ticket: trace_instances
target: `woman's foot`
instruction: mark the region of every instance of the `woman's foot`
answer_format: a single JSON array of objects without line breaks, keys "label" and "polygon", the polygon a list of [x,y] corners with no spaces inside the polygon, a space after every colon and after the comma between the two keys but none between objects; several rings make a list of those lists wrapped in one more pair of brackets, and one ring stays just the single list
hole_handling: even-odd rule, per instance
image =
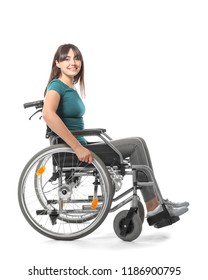
[{"label": "woman's foot", "polygon": [[[184,207],[179,207],[175,208],[171,205],[166,205],[166,207],[171,217],[172,216],[179,216],[187,212],[188,210],[188,208],[183,206]],[[159,204],[154,210],[150,211],[147,212],[147,218],[154,216],[158,214],[163,211],[164,211],[163,208],[161,204]]]},{"label": "woman's foot", "polygon": [[190,206],[189,205],[189,202],[184,201],[186,202],[174,202],[167,200],[169,199],[164,199],[164,202],[167,207],[169,205],[175,208],[186,207]]}]

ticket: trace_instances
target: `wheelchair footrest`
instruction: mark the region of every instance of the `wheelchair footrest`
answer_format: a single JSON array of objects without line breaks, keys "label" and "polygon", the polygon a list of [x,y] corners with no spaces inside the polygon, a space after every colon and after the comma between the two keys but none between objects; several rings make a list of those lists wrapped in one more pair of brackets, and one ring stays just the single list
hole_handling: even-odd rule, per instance
[{"label": "wheelchair footrest", "polygon": [[176,222],[180,220],[181,219],[177,216],[173,216],[168,219],[163,219],[159,222],[154,225],[155,228],[160,228],[171,225]]},{"label": "wheelchair footrest", "polygon": [[36,210],[36,214],[39,215],[48,215],[48,213],[52,224],[53,225],[57,224],[56,223],[56,221],[59,216],[59,215],[58,211],[54,209],[54,211],[53,209],[49,215],[48,211],[44,209],[42,210]]},{"label": "wheelchair footrest", "polygon": [[171,225],[176,222],[180,220],[181,219],[177,216],[170,216],[169,212],[166,210],[163,211],[151,217],[147,218],[147,221],[150,226],[152,226],[152,224],[155,228],[159,228],[164,227],[170,225]]},{"label": "wheelchair footrest", "polygon": [[48,211],[44,209],[42,210],[36,210],[36,215],[47,215],[48,213]]}]

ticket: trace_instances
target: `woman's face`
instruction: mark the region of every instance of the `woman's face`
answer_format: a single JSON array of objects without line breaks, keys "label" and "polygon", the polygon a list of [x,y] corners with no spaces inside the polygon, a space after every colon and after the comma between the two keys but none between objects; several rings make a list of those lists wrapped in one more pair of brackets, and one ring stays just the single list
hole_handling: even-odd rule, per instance
[{"label": "woman's face", "polygon": [[56,61],[57,68],[58,67],[59,67],[61,71],[61,73],[69,77],[75,77],[79,72],[81,68],[81,60],[77,57],[72,49],[70,49],[66,57],[63,61],[60,62]]}]

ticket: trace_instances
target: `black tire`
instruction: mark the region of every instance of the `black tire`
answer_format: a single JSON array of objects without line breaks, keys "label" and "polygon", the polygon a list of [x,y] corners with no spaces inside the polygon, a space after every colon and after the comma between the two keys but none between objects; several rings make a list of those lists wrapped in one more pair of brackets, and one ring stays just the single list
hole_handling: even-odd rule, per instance
[{"label": "black tire", "polygon": [[114,220],[114,225],[113,223],[114,230],[117,236],[124,241],[132,241],[139,237],[140,233],[141,235],[142,227],[142,222],[139,215],[137,214],[135,214],[130,222],[129,226],[127,230],[126,236],[122,236],[121,233],[122,225],[128,213],[128,210],[123,210],[117,214]]}]

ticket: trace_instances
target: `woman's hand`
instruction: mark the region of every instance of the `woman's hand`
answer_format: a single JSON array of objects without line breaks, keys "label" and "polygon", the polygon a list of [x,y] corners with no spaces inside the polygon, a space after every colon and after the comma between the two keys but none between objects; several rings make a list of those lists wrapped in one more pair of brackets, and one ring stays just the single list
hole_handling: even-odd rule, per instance
[{"label": "woman's hand", "polygon": [[74,149],[74,151],[80,161],[90,163],[92,163],[94,159],[92,155],[89,150],[84,147],[80,145],[78,148]]}]

